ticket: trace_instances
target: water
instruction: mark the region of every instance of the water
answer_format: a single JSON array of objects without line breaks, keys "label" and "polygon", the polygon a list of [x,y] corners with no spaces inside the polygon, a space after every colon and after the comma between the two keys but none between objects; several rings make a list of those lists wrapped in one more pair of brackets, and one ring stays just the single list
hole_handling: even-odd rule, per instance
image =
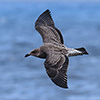
[{"label": "water", "polygon": [[[100,100],[100,3],[70,3],[64,2],[56,4],[56,2],[4,2],[0,2],[0,100]],[[70,58],[70,61],[68,73],[68,83],[69,89],[65,90],[58,87],[51,82],[46,73],[43,64],[44,60],[37,58],[34,57],[24,58],[24,55],[33,49],[38,47],[42,45],[42,41],[41,37],[38,33],[34,28],[34,23],[37,18],[43,11],[47,9],[48,7],[51,11],[52,15],[57,27],[60,29],[63,34],[66,46],[75,48],[83,46],[86,47],[89,53],[89,56],[82,56],[74,57]]]}]

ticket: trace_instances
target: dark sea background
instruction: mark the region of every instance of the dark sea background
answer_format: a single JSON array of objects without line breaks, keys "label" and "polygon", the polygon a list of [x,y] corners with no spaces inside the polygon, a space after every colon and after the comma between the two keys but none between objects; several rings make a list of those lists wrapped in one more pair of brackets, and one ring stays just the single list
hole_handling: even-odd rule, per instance
[{"label": "dark sea background", "polygon": [[[22,2],[18,1],[14,2],[4,2],[0,1],[0,100],[100,100],[100,3],[98,2],[52,2]],[[44,62],[45,60],[34,57],[24,58],[25,54],[30,52],[32,49],[37,48],[43,44],[42,39],[39,33],[35,30],[34,25],[35,22],[38,17],[42,12],[46,10],[46,9],[50,9],[53,18],[55,23],[56,27],[60,29],[63,35],[65,43],[66,46],[72,48],[85,47],[89,53],[89,55],[80,56],[69,58],[70,60],[68,73],[68,89],[63,89],[57,86],[51,82],[46,73],[44,66]]]}]

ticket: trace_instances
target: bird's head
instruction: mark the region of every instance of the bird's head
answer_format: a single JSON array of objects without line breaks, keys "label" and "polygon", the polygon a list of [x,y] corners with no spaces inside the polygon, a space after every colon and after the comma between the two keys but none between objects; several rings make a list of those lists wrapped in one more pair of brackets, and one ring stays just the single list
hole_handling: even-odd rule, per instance
[{"label": "bird's head", "polygon": [[34,56],[38,57],[40,54],[40,49],[38,48],[31,51],[31,52],[25,55],[25,57],[27,57],[31,55]]}]

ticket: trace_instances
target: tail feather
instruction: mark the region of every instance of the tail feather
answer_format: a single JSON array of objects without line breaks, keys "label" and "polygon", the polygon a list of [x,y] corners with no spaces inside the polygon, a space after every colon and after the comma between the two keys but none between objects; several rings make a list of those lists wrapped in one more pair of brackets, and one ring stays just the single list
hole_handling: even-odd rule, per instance
[{"label": "tail feather", "polygon": [[84,54],[87,54],[88,56],[88,53],[84,47],[80,47],[82,48],[74,48],[79,51],[80,51]]}]

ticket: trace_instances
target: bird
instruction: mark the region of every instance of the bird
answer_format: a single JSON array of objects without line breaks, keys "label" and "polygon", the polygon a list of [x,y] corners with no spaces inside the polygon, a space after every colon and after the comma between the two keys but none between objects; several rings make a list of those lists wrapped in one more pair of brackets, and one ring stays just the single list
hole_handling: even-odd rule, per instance
[{"label": "bird", "polygon": [[35,28],[40,34],[43,40],[43,45],[38,48],[31,50],[31,52],[26,54],[25,57],[32,56],[34,56],[40,58],[45,59],[44,65],[46,70],[46,72],[49,77],[53,83],[62,88],[66,88],[66,89],[68,88],[67,81],[67,74],[69,62],[69,57],[80,55],[84,55],[84,54],[88,55],[88,54],[87,50],[83,47],[77,48],[69,48],[64,45],[64,42],[62,34],[58,28],[56,28],[56,27],[53,20],[51,16],[51,11],[48,9],[44,11],[37,19],[35,23]]}]

